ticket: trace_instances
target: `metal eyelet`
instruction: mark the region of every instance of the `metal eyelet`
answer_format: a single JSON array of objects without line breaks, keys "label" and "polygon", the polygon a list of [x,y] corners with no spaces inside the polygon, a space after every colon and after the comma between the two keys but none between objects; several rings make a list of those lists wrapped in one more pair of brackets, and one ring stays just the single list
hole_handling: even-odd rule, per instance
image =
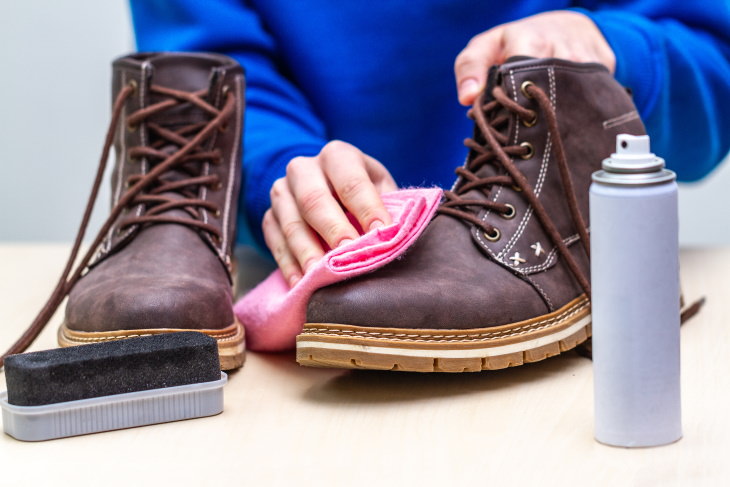
[{"label": "metal eyelet", "polygon": [[498,228],[493,228],[494,232],[491,235],[485,231],[483,233],[486,239],[492,242],[494,242],[498,241],[501,237],[501,233]]},{"label": "metal eyelet", "polygon": [[537,112],[534,112],[535,114],[532,120],[528,121],[523,119],[521,119],[521,124],[525,127],[530,127],[534,126],[537,122],[538,120],[538,116]]},{"label": "metal eyelet", "polygon": [[509,211],[508,213],[500,213],[500,216],[504,219],[513,219],[516,215],[516,210],[514,206],[510,204],[506,204],[504,205],[508,207]]},{"label": "metal eyelet", "polygon": [[220,191],[223,187],[223,186],[222,182],[218,181],[212,188],[212,191]]},{"label": "metal eyelet", "polygon": [[225,96],[227,95],[230,90],[230,86],[228,85],[224,85],[222,89],[222,95]]},{"label": "metal eyelet", "polygon": [[511,188],[516,192],[522,192],[522,188],[516,185],[512,185]]},{"label": "metal eyelet", "polygon": [[519,144],[521,145],[519,146],[524,147],[528,149],[527,153],[520,156],[521,158],[526,160],[531,158],[533,157],[535,153],[534,148],[529,142],[523,142]]},{"label": "metal eyelet", "polygon": [[220,209],[216,209],[216,211],[214,213],[215,218],[219,218],[221,217],[221,213]]},{"label": "metal eyelet", "polygon": [[535,86],[535,84],[531,81],[527,80],[523,82],[522,83],[520,87],[521,91],[526,98],[532,99],[534,97],[526,90],[531,86]]}]

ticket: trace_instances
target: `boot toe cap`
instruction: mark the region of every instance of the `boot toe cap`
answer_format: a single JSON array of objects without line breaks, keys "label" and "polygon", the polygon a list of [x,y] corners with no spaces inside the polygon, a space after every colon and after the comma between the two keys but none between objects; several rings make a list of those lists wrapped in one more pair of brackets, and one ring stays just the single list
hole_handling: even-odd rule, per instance
[{"label": "boot toe cap", "polygon": [[146,329],[218,329],[228,326],[233,322],[231,291],[221,287],[219,283],[193,278],[179,278],[175,279],[147,276],[137,279],[129,275],[113,282],[108,281],[83,283],[83,278],[70,294],[66,312],[66,326],[74,331],[93,332]]}]

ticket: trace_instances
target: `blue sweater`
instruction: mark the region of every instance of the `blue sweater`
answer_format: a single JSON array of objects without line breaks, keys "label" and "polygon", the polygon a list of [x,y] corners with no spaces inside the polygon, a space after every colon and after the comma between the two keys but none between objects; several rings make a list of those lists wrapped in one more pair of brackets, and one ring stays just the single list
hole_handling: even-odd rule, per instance
[{"label": "blue sweater", "polygon": [[700,179],[719,163],[730,147],[730,9],[728,0],[681,1],[673,0],[527,0],[519,1],[451,0],[386,0],[366,2],[355,0],[130,0],[139,50],[191,50],[223,52],[237,59],[247,70],[247,106],[244,141],[244,187],[241,204],[244,235],[249,221],[251,231],[262,243],[260,221],[269,204],[269,189],[294,156],[314,156],[329,139],[347,140],[385,164],[399,185],[452,185],[454,168],[461,164],[467,151],[461,143],[471,132],[471,124],[457,100],[453,70],[454,59],[471,37],[493,26],[547,10],[575,8],[593,18],[616,54],[616,79],[631,89],[652,140],[653,148],[684,181]]}]

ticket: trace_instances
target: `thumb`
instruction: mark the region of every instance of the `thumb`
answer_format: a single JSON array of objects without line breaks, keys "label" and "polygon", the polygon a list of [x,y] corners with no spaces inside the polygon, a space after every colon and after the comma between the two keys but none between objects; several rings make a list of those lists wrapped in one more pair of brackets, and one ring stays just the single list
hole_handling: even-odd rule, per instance
[{"label": "thumb", "polygon": [[460,53],[456,58],[454,68],[459,102],[466,106],[473,104],[477,96],[485,87],[488,68],[501,61],[502,53],[502,37],[503,27],[499,26],[474,37]]}]

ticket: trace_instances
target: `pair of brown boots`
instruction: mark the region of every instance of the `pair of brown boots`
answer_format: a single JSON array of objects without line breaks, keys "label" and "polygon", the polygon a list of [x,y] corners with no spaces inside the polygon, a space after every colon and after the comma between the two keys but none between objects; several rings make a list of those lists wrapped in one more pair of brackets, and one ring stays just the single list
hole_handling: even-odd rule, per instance
[{"label": "pair of brown boots", "polygon": [[[470,152],[451,191],[447,191],[435,218],[406,256],[370,274],[316,291],[310,302],[305,327],[297,342],[297,360],[304,365],[421,371],[473,371],[502,368],[540,360],[575,347],[590,337],[590,291],[587,217],[589,176],[611,152],[617,133],[644,134],[644,129],[629,95],[601,65],[524,58],[511,60],[490,70],[488,86],[469,113],[475,122],[474,136],[465,142]],[[244,108],[244,72],[228,57],[210,54],[154,53],[122,57],[113,64],[113,115],[95,183],[67,268],[48,303],[11,352],[17,353],[29,345],[67,295],[68,303],[58,338],[61,347],[183,330],[198,330],[218,340],[222,369],[236,369],[244,363],[244,330],[233,314],[233,251],[241,175],[241,143]],[[74,266],[112,145],[117,153],[112,175],[112,211],[86,255]]]}]

